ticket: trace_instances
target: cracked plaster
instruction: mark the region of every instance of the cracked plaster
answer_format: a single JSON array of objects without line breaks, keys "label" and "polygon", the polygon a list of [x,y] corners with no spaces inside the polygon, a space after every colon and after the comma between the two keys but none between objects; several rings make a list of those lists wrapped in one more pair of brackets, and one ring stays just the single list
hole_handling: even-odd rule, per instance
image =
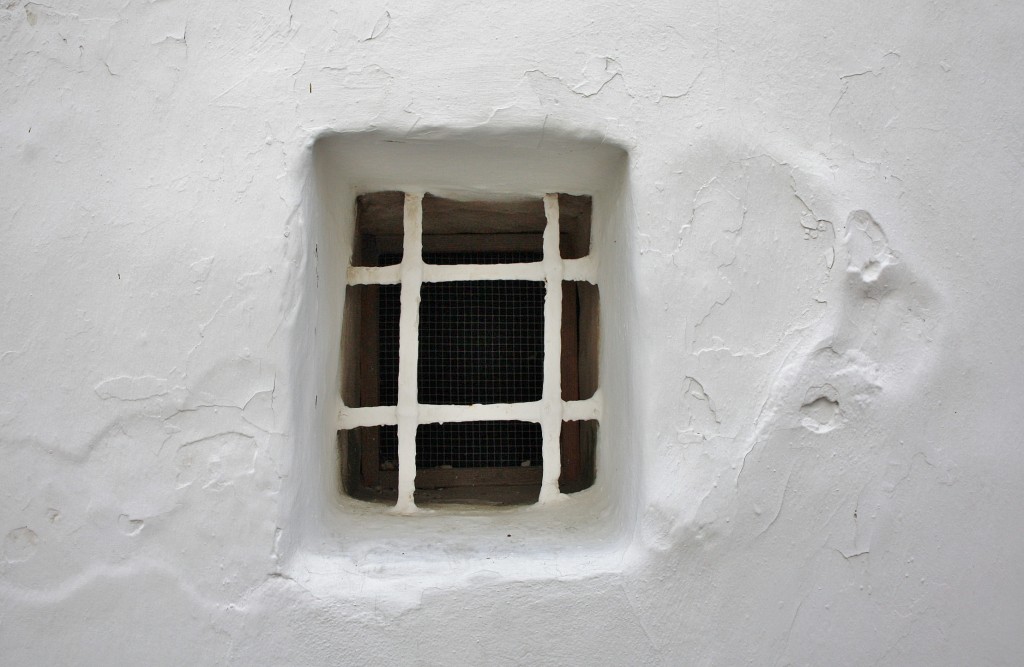
[{"label": "cracked plaster", "polygon": [[[342,654],[400,663],[567,663],[584,656],[615,664],[1008,664],[1021,656],[1021,459],[1020,234],[1022,149],[1019,9],[918,2],[860,8],[791,1],[753,8],[721,2],[570,7],[357,3],[335,8],[316,2],[186,5],[162,2],[75,4],[0,2],[0,162],[6,182],[0,255],[0,439],[5,465],[0,477],[0,652],[14,663],[335,664]],[[320,329],[318,311],[339,267],[322,266],[308,187],[313,143],[327,132],[373,132],[416,143],[463,137],[529,136],[540,151],[594,136],[629,153],[611,273],[625,281],[613,330],[631,363],[612,378],[629,422],[600,445],[635,453],[608,506],[608,544],[546,550],[536,536],[512,531],[470,559],[441,533],[430,550],[406,554],[408,523],[385,525],[341,559],[329,548],[307,559],[296,533],[327,521],[314,504],[286,507],[310,445],[310,416],[334,408],[330,377],[307,397],[302,378],[320,373],[306,343],[338,337]],[[568,541],[577,527],[570,513],[561,525]]]}]

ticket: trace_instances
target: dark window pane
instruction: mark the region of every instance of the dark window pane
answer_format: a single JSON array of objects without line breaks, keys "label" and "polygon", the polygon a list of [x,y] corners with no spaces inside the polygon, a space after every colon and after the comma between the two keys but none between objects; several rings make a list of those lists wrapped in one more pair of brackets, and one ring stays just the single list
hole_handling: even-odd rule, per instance
[{"label": "dark window pane", "polygon": [[542,438],[540,425],[535,423],[512,421],[482,421],[444,424],[423,424],[417,427],[416,446],[416,465],[420,469],[448,466],[453,468],[474,467],[542,466]]},{"label": "dark window pane", "polygon": [[529,281],[462,281],[441,283],[423,283],[421,290],[418,375],[418,401],[427,404],[456,404],[529,402],[540,400],[543,383],[544,329],[543,315],[545,292],[544,283]]}]

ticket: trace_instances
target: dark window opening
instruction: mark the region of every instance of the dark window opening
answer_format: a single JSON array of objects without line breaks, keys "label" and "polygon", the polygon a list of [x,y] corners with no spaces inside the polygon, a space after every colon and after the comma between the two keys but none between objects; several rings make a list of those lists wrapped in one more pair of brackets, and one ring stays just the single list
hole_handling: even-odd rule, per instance
[{"label": "dark window opening", "polygon": [[[544,378],[544,321],[545,283],[531,279],[425,282],[421,285],[418,328],[417,401],[423,405],[514,404],[541,401]],[[520,421],[465,421],[442,424],[419,424],[416,436],[416,501],[515,504],[536,502],[542,478],[542,430],[540,424]],[[455,201],[427,195],[423,199],[423,261],[430,265],[533,264],[543,259],[544,206],[541,198],[517,201]],[[401,286],[393,283],[348,286],[342,337],[342,395],[345,406],[358,407],[397,405]],[[586,282],[562,283],[561,398],[567,402],[590,398],[597,387],[598,287]],[[350,496],[368,500],[393,501],[397,496],[398,460],[397,426],[356,427],[339,433],[343,487]],[[392,266],[402,263],[404,193],[383,192],[359,196],[352,266]],[[564,421],[560,433],[561,491],[571,493],[592,486],[595,476],[596,421]],[[591,197],[559,195],[559,254],[562,259],[577,259],[589,255]]]},{"label": "dark window opening", "polygon": [[541,442],[541,429],[538,423],[511,421],[481,421],[443,424],[423,424],[418,427],[416,438],[417,468],[519,467],[537,467],[542,465]]},{"label": "dark window opening", "polygon": [[543,384],[545,283],[525,281],[463,281],[458,282],[427,283],[422,286],[419,319],[418,400],[421,404],[460,405],[540,401]]}]

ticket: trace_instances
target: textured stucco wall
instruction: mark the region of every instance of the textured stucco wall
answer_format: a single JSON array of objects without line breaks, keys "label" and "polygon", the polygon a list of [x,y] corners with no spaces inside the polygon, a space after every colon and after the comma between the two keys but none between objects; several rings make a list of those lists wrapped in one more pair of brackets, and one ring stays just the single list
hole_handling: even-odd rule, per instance
[{"label": "textured stucco wall", "polygon": [[[1021,207],[1024,190],[1024,5],[1019,3],[883,2],[440,3],[436,2],[5,2],[0,3],[0,222],[0,662],[7,664],[808,664],[958,665],[1015,664],[1024,659],[1024,495]],[[626,156],[608,184],[602,279],[604,389],[619,411],[601,437],[605,466],[594,492],[557,513],[516,511],[505,526],[494,515],[395,517],[354,508],[330,491],[334,473],[322,455],[337,402],[337,337],[346,214],[318,151],[328,136],[365,136],[436,146],[464,140],[558,154],[603,142]]]}]

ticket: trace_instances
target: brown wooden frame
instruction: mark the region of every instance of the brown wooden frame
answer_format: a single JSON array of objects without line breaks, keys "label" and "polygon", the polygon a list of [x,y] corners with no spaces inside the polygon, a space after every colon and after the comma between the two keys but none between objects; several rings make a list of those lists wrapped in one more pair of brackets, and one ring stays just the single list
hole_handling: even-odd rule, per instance
[{"label": "brown wooden frame", "polygon": [[[516,250],[541,250],[544,223],[542,205],[536,211],[517,204],[489,202],[454,202],[437,198],[429,202],[424,198],[423,252],[486,252]],[[443,502],[534,503],[541,485],[542,467],[430,468],[417,470],[415,482],[418,500]],[[585,283],[563,282],[561,396],[567,402],[591,397],[597,387],[597,349],[598,295],[596,286]],[[378,329],[378,285],[349,286],[343,336],[343,369],[358,368],[358,373],[347,372],[342,379],[344,404],[354,407],[379,406]],[[397,496],[398,470],[381,470],[379,455],[379,427],[365,427],[339,433],[344,488],[352,497],[389,501]],[[402,252],[402,193],[384,192],[359,197],[353,266],[378,266],[383,256]],[[594,453],[597,422],[564,421],[560,439],[561,464],[560,491],[571,493],[588,487],[594,482]],[[588,254],[590,238],[590,198],[560,195],[560,254],[565,258],[579,258]],[[426,217],[429,204],[455,222],[440,230],[430,230]],[[481,219],[500,220],[497,227],[479,224]],[[470,233],[480,228],[490,231]]]}]

